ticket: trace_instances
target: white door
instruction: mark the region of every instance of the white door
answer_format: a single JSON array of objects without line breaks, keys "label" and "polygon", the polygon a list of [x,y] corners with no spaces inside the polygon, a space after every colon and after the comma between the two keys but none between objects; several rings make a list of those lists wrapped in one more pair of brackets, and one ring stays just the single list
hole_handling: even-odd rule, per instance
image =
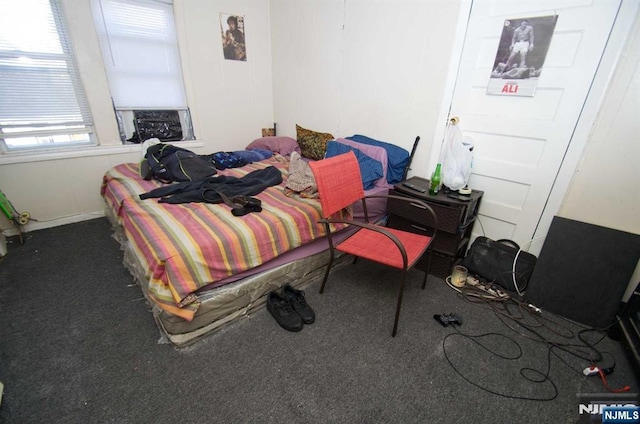
[{"label": "white door", "polygon": [[[564,157],[571,141],[620,4],[620,0],[557,0],[553,1],[539,0],[506,1],[501,0],[473,0],[449,116],[459,116],[462,131],[474,140],[474,165],[468,186],[485,192],[480,209],[479,224],[474,227],[474,235],[483,234],[493,239],[510,238],[526,248],[534,236]],[[486,94],[505,20],[540,17],[558,14],[557,21],[535,92],[533,97]],[[539,246],[532,248],[535,254]]]}]

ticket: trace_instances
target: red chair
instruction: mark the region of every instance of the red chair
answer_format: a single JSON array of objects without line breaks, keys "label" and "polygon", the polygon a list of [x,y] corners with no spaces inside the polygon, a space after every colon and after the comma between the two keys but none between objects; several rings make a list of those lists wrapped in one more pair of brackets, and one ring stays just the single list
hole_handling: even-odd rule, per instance
[{"label": "red chair", "polygon": [[[373,195],[365,197],[359,165],[354,153],[350,152],[338,156],[309,163],[317,184],[323,219],[319,221],[325,225],[330,247],[330,258],[320,290],[322,294],[335,258],[335,250],[396,268],[402,271],[392,336],[396,335],[407,271],[412,268],[425,252],[434,239],[437,226],[437,218],[432,208],[426,203],[414,198],[390,195]],[[434,223],[433,232],[429,235],[417,234],[370,223],[367,212],[366,199],[375,197],[394,198],[410,202],[424,210],[425,216],[421,222],[430,222]],[[358,201],[362,202],[366,222],[361,222],[336,218],[336,213]],[[330,223],[345,223],[359,228],[348,238],[336,244],[331,235]],[[429,268],[427,264],[422,287],[425,288]]]}]

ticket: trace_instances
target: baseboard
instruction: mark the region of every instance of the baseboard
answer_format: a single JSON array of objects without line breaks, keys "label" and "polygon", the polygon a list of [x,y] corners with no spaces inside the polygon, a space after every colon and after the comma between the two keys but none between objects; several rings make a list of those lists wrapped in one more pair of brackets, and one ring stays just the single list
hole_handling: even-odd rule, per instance
[{"label": "baseboard", "polygon": [[[26,224],[23,229],[25,233],[38,230],[69,224],[104,217],[106,212],[102,211],[96,211],[88,213],[70,216],[58,218],[52,220],[42,221],[37,221],[33,220]],[[11,228],[2,230],[2,235],[6,237],[16,236],[19,235],[19,231],[15,228]]]}]

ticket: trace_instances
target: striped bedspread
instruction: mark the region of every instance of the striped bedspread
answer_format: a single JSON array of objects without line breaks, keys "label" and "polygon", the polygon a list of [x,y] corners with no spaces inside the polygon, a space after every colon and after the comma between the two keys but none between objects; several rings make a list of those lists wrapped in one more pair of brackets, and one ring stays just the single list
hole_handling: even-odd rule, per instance
[{"label": "striped bedspread", "polygon": [[283,183],[265,190],[256,196],[262,201],[263,212],[234,217],[230,207],[224,204],[191,203],[181,204],[158,203],[157,199],[140,200],[139,195],[162,185],[156,181],[146,181],[139,177],[139,165],[130,163],[118,165],[108,171],[103,178],[101,193],[108,206],[115,212],[137,256],[145,259],[149,281],[148,297],[162,308],[187,320],[191,320],[199,306],[196,292],[204,286],[215,287],[215,283],[228,277],[258,266],[290,250],[324,236],[324,228],[316,222],[321,218],[319,200],[285,197],[283,190],[288,174],[288,161],[277,154],[270,159],[234,169],[220,171],[219,174],[241,177],[252,171],[275,165],[283,174]]}]

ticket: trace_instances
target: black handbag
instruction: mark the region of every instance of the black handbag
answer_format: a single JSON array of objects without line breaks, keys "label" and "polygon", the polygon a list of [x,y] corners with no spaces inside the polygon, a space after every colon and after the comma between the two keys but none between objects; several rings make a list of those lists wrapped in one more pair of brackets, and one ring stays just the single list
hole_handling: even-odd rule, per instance
[{"label": "black handbag", "polygon": [[514,241],[503,239],[495,241],[483,236],[479,236],[475,239],[465,257],[461,263],[471,274],[475,274],[488,281],[499,285],[509,291],[519,293],[525,290],[536,263],[537,257],[522,250]]}]

